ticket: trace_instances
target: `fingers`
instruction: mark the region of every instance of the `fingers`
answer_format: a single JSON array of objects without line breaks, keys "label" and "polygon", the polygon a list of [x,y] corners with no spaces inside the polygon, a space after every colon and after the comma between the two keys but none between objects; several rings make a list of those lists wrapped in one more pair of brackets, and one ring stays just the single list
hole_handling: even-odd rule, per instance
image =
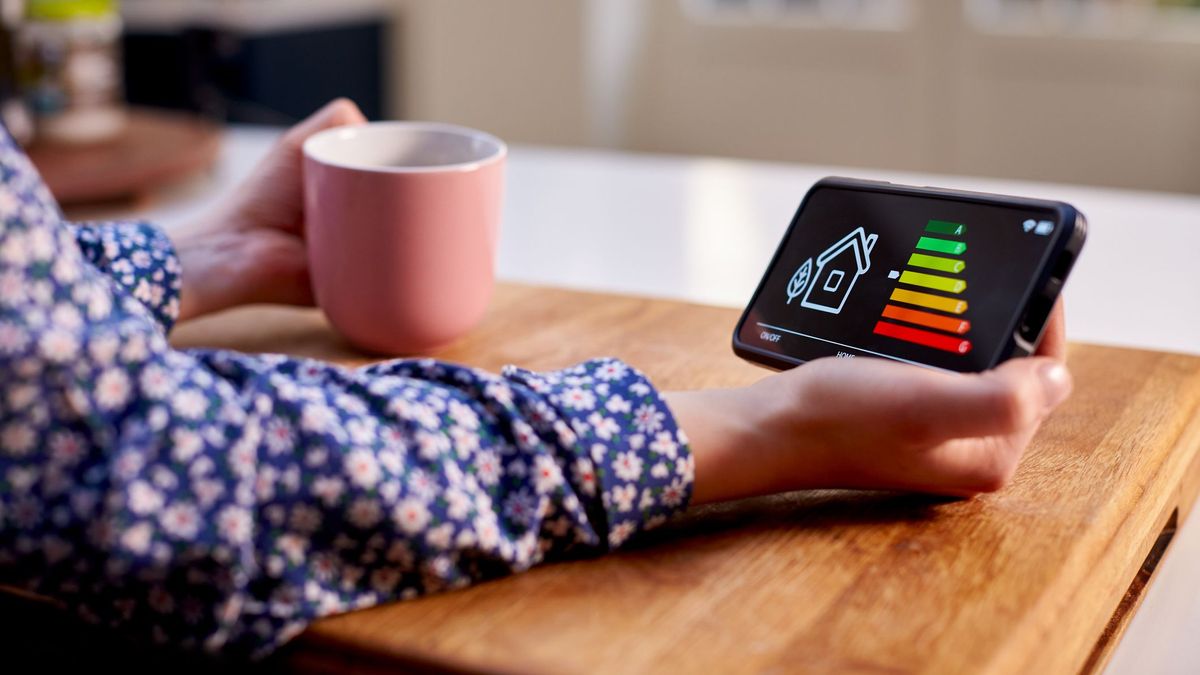
[{"label": "fingers", "polygon": [[1065,325],[1065,314],[1063,300],[1060,296],[1048,318],[1041,342],[1036,353],[1040,356],[1046,356],[1062,360],[1066,359],[1067,343]]},{"label": "fingers", "polygon": [[284,136],[283,143],[291,149],[298,150],[309,136],[326,129],[341,126],[364,124],[368,121],[363,114],[353,102],[345,98],[339,98],[330,102],[307,118],[291,128]]},{"label": "fingers", "polygon": [[1033,357],[1010,360],[992,371],[972,376],[959,376],[948,374],[935,380],[929,379],[921,386],[919,398],[908,412],[920,437],[913,439],[919,443],[932,443],[960,438],[1012,435],[1037,425],[1043,418],[1069,395],[1072,385],[1069,373],[1063,364],[1051,358]]}]

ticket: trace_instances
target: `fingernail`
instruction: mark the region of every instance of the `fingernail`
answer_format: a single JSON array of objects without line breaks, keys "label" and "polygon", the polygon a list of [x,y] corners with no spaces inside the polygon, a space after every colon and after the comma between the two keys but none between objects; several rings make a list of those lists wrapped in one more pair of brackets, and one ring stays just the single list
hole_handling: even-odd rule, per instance
[{"label": "fingernail", "polygon": [[1039,375],[1044,390],[1046,403],[1050,408],[1058,405],[1068,397],[1072,388],[1072,378],[1064,364],[1057,362],[1051,362],[1043,365],[1039,370]]}]

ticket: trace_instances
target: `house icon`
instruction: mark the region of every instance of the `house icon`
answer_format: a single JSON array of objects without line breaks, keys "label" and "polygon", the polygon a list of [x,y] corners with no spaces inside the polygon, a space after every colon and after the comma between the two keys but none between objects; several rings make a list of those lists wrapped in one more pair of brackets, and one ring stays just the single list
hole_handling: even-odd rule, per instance
[{"label": "house icon", "polygon": [[870,255],[879,237],[875,234],[868,235],[862,227],[858,227],[818,255],[816,272],[801,303],[802,307],[834,314],[840,313],[858,278],[870,269]]}]

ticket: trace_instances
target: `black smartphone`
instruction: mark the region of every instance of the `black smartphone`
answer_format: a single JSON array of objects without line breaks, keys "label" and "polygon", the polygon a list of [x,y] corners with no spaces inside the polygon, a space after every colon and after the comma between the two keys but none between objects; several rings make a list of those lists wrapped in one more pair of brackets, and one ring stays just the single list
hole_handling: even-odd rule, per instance
[{"label": "black smartphone", "polygon": [[820,357],[879,357],[948,371],[973,372],[989,369],[1008,359],[1034,353],[1048,318],[1087,236],[1084,215],[1067,203],[843,178],[826,178],[815,184],[805,196],[733,335],[734,351],[743,358],[771,368],[786,369]]}]

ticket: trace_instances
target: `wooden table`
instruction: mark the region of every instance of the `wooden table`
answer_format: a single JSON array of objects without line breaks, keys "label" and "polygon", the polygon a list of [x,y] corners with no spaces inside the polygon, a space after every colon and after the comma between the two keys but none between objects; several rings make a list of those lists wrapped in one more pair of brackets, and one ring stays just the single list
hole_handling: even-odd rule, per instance
[{"label": "wooden table", "polygon": [[[276,664],[303,672],[388,671],[409,668],[478,672],[855,672],[1092,673],[1104,665],[1178,525],[1187,517],[1200,486],[1200,359],[1181,355],[1074,344],[1069,352],[1077,392],[1041,429],[1010,488],[972,500],[948,501],[912,495],[837,491],[805,492],[697,509],[622,552],[604,558],[552,565],[469,589],[331,618],[315,624],[279,656]],[[736,311],[674,302],[503,285],[484,324],[463,341],[435,356],[490,368],[509,363],[549,369],[595,355],[614,354],[642,368],[664,389],[748,384],[765,373],[737,360],[728,347]],[[175,334],[175,344],[289,352],[354,364],[368,361],[335,338],[316,311],[251,308],[185,325]]]}]

